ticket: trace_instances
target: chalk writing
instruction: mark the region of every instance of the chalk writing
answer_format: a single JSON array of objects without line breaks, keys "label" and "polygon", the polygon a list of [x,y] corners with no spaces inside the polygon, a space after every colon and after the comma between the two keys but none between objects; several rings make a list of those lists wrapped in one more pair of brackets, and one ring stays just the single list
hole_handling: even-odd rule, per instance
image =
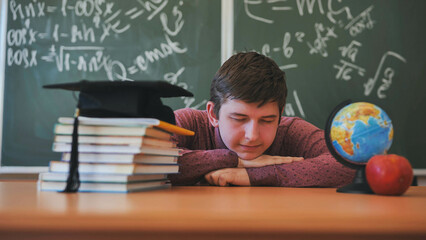
[{"label": "chalk writing", "polygon": [[298,66],[298,64],[285,64],[287,65],[282,65],[278,67],[282,70],[285,70],[295,68],[299,67]]},{"label": "chalk writing", "polygon": [[382,84],[378,87],[377,92],[377,96],[382,99],[385,98],[386,98],[386,94],[384,92],[389,89],[392,83],[392,80],[394,76],[395,72],[392,68],[388,67],[387,67],[384,72],[384,75],[382,79]]},{"label": "chalk writing", "polygon": [[[176,73],[172,72],[171,72],[164,74],[164,79],[170,83],[174,85],[177,85],[187,90],[188,90],[189,87],[187,83],[179,81],[179,79],[178,79],[185,70],[185,67],[181,67]],[[199,103],[195,105],[192,104],[196,101],[194,97],[181,97],[183,100],[186,108],[201,109],[199,108],[204,107],[207,102],[206,98]]]},{"label": "chalk writing", "polygon": [[328,56],[327,46],[327,42],[333,38],[337,38],[337,36],[335,32],[334,31],[334,27],[326,27],[321,23],[315,23],[315,27],[316,37],[317,37],[312,44],[309,42],[307,42],[307,46],[308,45],[310,49],[309,53],[312,54],[319,54],[324,57]]},{"label": "chalk writing", "polygon": [[15,50],[11,48],[8,48],[7,53],[7,65],[9,66],[16,65],[20,66],[23,64],[24,68],[33,67],[33,66],[37,66],[37,51],[35,50],[30,50],[27,48],[19,49]]},{"label": "chalk writing", "polygon": [[347,58],[353,62],[351,63],[341,59],[340,61],[341,65],[333,65],[333,68],[339,69],[336,75],[336,79],[339,79],[347,81],[351,79],[351,74],[353,70],[356,70],[359,76],[364,76],[366,71],[365,69],[355,64],[356,57],[358,53],[358,47],[360,47],[363,45],[359,42],[354,40],[347,46],[342,46],[338,48],[340,50],[341,54],[342,57]]},{"label": "chalk writing", "polygon": [[[250,10],[252,5],[261,5],[263,1],[259,0],[244,0],[244,9],[247,16],[257,21],[263,22],[269,24],[273,24],[274,20],[259,16],[256,15]],[[287,0],[267,0],[266,2],[272,11],[290,11],[294,8],[290,6],[288,6]],[[304,4],[304,0],[303,3],[301,4]]]},{"label": "chalk writing", "polygon": [[360,76],[364,76],[365,74],[365,69],[358,66],[349,62],[343,60],[339,60],[342,65],[333,65],[334,68],[338,69],[338,71],[335,77],[337,78],[335,79],[342,79],[346,81],[350,80],[351,79],[351,75],[350,74],[353,70],[357,70],[357,71]]},{"label": "chalk writing", "polygon": [[[160,17],[163,28],[163,29],[168,35],[172,36],[176,36],[181,30],[184,24],[183,15],[182,11],[179,10],[178,6],[174,6],[172,12],[174,17],[175,16],[176,16],[176,20],[174,24],[174,30],[171,30],[169,26],[168,25],[168,21],[167,14],[163,13],[161,13]],[[182,5],[183,3],[181,0],[179,4]]]},{"label": "chalk writing", "polygon": [[164,43],[160,43],[160,48],[155,48],[151,50],[146,50],[142,55],[138,55],[135,60],[135,62],[137,66],[142,71],[144,71],[148,69],[148,63],[154,63],[171,55],[175,53],[179,53],[181,54],[186,52],[188,48],[180,48],[178,42],[173,42],[167,34],[165,36],[166,42]]},{"label": "chalk writing", "polygon": [[[395,58],[404,63],[408,62],[407,61],[406,59],[399,54],[391,51],[387,51],[382,57],[378,66],[375,74],[373,78],[369,78],[367,82],[364,85],[364,94],[365,96],[369,96],[374,88],[378,80],[384,66],[386,60],[390,57]],[[394,76],[395,72],[391,67],[387,67],[383,72],[382,85],[378,88],[377,92],[377,96],[380,98],[386,98],[384,91],[388,90],[392,84],[392,80]]]},{"label": "chalk writing", "polygon": [[[270,56],[271,52],[275,53],[276,52],[282,52],[283,56],[288,59],[292,57],[294,50],[294,48],[290,46],[291,36],[290,32],[286,32],[283,37],[281,49],[280,47],[274,47],[271,51],[271,47],[270,44],[266,43],[263,45],[261,53],[266,56]],[[285,65],[281,65],[280,68],[282,70],[294,68],[297,68],[298,64],[287,64]]]},{"label": "chalk writing", "polygon": [[305,37],[305,33],[303,32],[296,32],[295,35],[297,41],[299,42],[303,42],[304,40],[303,38]]},{"label": "chalk writing", "polygon": [[19,18],[21,19],[30,18],[36,18],[45,16],[45,3],[43,2],[39,2],[35,1],[29,2],[25,5],[17,4],[15,0],[11,0],[13,1],[10,1],[9,6],[10,13],[12,13],[12,19],[15,20]]},{"label": "chalk writing", "polygon": [[79,42],[95,42],[95,38],[94,29],[91,27],[86,27],[86,26],[83,22],[81,29],[76,25],[72,25],[71,30],[71,42],[74,43],[78,41]]},{"label": "chalk writing", "polygon": [[[303,109],[301,102],[299,98],[296,90],[293,90],[292,93],[294,100],[296,104],[297,110],[298,110],[301,117],[305,118],[306,116]],[[285,115],[288,116],[296,116],[296,112],[295,111],[292,103],[286,103],[284,110]]]},{"label": "chalk writing", "polygon": [[356,17],[351,20],[343,29],[348,30],[351,36],[355,37],[366,29],[372,29],[374,26],[374,22],[371,18],[370,12],[372,11],[373,7],[374,6],[370,6],[360,14]]},{"label": "chalk writing", "polygon": [[297,6],[300,16],[302,16],[304,15],[305,3],[309,14],[312,14],[315,6],[315,3],[317,3],[319,11],[322,14],[324,14],[324,11],[321,0],[297,0]]},{"label": "chalk writing", "polygon": [[[6,39],[7,39],[7,44],[10,46],[19,46],[27,44],[27,41],[29,45],[30,44],[36,41],[34,36],[37,32],[31,29],[30,30],[31,34],[24,28],[20,29],[12,29],[8,31]],[[27,38],[30,37],[30,38],[28,41]]]},{"label": "chalk writing", "polygon": [[[362,7],[361,3],[355,7],[349,7],[349,1],[337,0],[298,0],[294,1],[252,0],[245,0],[243,5],[239,5],[241,9],[249,19],[268,24],[262,30],[262,34],[268,34],[266,42],[253,49],[275,60],[280,68],[293,75],[288,79],[292,80],[289,97],[290,101],[285,107],[285,115],[290,116],[305,116],[298,94],[297,87],[307,85],[310,80],[304,79],[305,74],[299,70],[320,69],[325,72],[331,71],[334,78],[344,83],[355,80],[363,84],[363,91],[365,96],[369,96],[371,92],[375,92],[374,96],[380,99],[386,98],[397,76],[396,63],[392,59],[406,63],[405,58],[395,52],[388,51],[382,58],[377,69],[371,69],[370,59],[372,59],[375,48],[368,44],[371,36],[361,38],[362,34],[374,29],[376,25],[375,14],[375,6],[369,4]],[[256,37],[257,32],[251,33],[239,32],[235,32],[243,35],[243,44],[235,42],[236,47],[245,50],[250,46],[247,40],[254,36],[253,44],[257,44],[257,40],[262,39],[262,36]],[[316,58],[310,59],[303,55],[304,53],[310,55],[316,55],[326,58],[330,58],[331,62],[328,66],[328,61],[320,61]],[[377,73],[372,77],[368,78],[368,74]],[[314,27],[309,30],[305,27],[310,25]],[[243,24],[254,24],[251,20]],[[273,11],[280,8],[281,12]],[[304,47],[308,51],[301,51]],[[238,19],[236,27],[240,24]],[[351,87],[356,85],[355,81]]]},{"label": "chalk writing", "polygon": [[[150,21],[151,20],[163,10],[168,3],[168,0],[161,0],[149,1],[137,0],[138,3],[149,13],[150,13],[146,20]],[[182,1],[178,4],[182,5]]]},{"label": "chalk writing", "polygon": [[353,41],[347,46],[342,46],[338,48],[340,50],[341,54],[342,57],[346,57],[350,59],[353,62],[355,62],[357,54],[358,54],[358,47],[361,47],[362,45],[361,43],[355,40],[351,40]]},{"label": "chalk writing", "polygon": [[[313,14],[316,5],[318,9],[321,14],[325,14],[322,4],[321,0],[297,0],[296,2],[298,13],[303,16],[306,8],[309,14]],[[261,0],[244,0],[244,10],[248,17],[257,21],[263,22],[269,24],[273,24],[275,21],[264,16],[259,16],[255,14],[251,7],[254,6],[258,6],[265,2]],[[293,8],[287,0],[269,0],[265,1],[269,8],[273,11],[292,11]]]},{"label": "chalk writing", "polygon": [[[49,55],[43,57],[48,61],[51,61],[49,57],[53,57],[56,63],[57,68],[59,72],[68,71],[70,71],[70,64],[77,65],[77,61],[73,60],[69,59],[71,58],[71,52],[78,51],[84,52],[86,53],[89,51],[93,51],[94,54],[97,51],[103,51],[104,49],[103,47],[87,46],[60,46],[59,48],[59,52],[60,53],[56,54],[56,50],[54,46],[50,49]],[[79,64],[81,69],[81,56],[77,58],[79,58],[80,63]],[[83,68],[86,69],[88,68]]]},{"label": "chalk writing", "polygon": [[[59,73],[78,72],[85,76],[85,73],[95,73],[102,72],[106,78],[112,81],[133,81],[140,78],[141,74],[149,75],[165,61],[188,52],[188,48],[177,40],[185,25],[185,16],[181,9],[185,1],[151,0],[137,0],[124,6],[117,1],[105,0],[75,0],[49,1],[45,3],[43,0],[23,1],[11,0],[8,6],[12,21],[21,21],[21,27],[15,28],[8,28],[6,35],[7,50],[6,55],[6,62],[8,66],[16,66],[24,68],[36,67],[39,63],[52,64]],[[124,60],[116,58],[112,49],[104,47],[103,43],[118,40],[135,24],[148,23],[155,20],[159,23],[162,34],[155,36],[158,40],[144,48],[140,47],[136,49]],[[167,73],[162,76],[171,83],[188,89],[190,84],[178,80],[186,67],[180,66],[178,71]],[[50,15],[65,19],[76,18],[80,21],[70,21],[72,24],[62,24],[58,22],[49,23],[42,27],[39,23],[48,20]],[[195,98],[181,98],[185,107],[200,108],[208,101],[204,99],[197,102]],[[282,51],[287,55],[291,55],[288,36]],[[45,47],[43,48],[32,49],[32,45],[42,40]],[[140,46],[145,46],[142,41]],[[34,24],[35,18],[38,24]],[[159,79],[162,77],[153,77]]]},{"label": "chalk writing", "polygon": [[[334,19],[336,18],[334,17],[342,14],[345,13],[346,17],[345,21],[346,20],[349,20],[353,18],[349,7],[345,6],[338,10],[335,10],[333,7],[333,0],[328,0],[327,6],[328,8],[327,17],[333,24],[337,24],[336,23],[341,27],[343,27],[343,21]],[[341,1],[342,0],[338,0],[339,4]]]},{"label": "chalk writing", "polygon": [[283,53],[286,58],[291,58],[291,57],[293,53],[294,49],[290,46],[289,45],[291,38],[291,37],[290,33],[286,32],[283,39],[283,44],[282,49]]},{"label": "chalk writing", "polygon": [[255,20],[270,24],[272,24],[274,21],[270,19],[265,18],[254,15],[250,10],[250,5],[258,5],[262,3],[262,1],[258,0],[244,0],[244,8],[247,15],[249,17]]}]

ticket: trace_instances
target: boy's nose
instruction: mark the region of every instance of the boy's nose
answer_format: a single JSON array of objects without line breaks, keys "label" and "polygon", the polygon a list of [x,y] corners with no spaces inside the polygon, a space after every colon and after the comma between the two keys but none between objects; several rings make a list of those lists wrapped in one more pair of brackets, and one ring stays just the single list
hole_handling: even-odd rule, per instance
[{"label": "boy's nose", "polygon": [[251,141],[256,141],[259,137],[259,128],[258,124],[254,121],[251,121],[247,123],[245,130],[245,136],[246,140]]}]

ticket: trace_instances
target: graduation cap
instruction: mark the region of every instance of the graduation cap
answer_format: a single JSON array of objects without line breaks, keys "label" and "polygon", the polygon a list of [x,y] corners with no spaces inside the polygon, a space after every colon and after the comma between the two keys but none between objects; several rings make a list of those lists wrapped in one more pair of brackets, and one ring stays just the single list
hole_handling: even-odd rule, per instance
[{"label": "graduation cap", "polygon": [[163,121],[175,124],[175,118],[171,108],[162,104],[160,97],[194,96],[193,94],[182,88],[168,83],[164,81],[91,81],[83,80],[79,82],[45,85],[44,88],[55,89],[62,89],[80,92],[77,107],[80,111],[79,115],[89,117],[137,117],[156,118]]},{"label": "graduation cap", "polygon": [[42,86],[45,88],[52,89],[61,89],[73,91],[80,91],[79,95],[74,123],[74,128],[72,136],[72,144],[69,175],[67,181],[67,186],[63,192],[77,192],[80,184],[78,169],[78,116],[108,118],[124,118],[128,117],[139,118],[155,118],[175,125],[175,117],[173,111],[170,107],[163,105],[160,98],[165,97],[193,96],[192,93],[180,87],[168,83],[164,81],[91,81],[83,80],[78,82],[55,84]]}]

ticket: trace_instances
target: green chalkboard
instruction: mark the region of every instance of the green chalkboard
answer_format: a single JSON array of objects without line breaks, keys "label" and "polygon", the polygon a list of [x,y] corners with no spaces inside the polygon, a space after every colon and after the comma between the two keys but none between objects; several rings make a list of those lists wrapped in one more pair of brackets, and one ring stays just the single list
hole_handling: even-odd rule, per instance
[{"label": "green chalkboard", "polygon": [[394,140],[390,152],[406,156],[411,162],[414,168],[426,168],[426,158],[422,152],[425,145],[426,129],[423,125],[426,123],[426,46],[424,42],[426,38],[426,14],[426,0],[391,0],[385,1],[373,0],[342,1],[332,0],[290,0],[286,1],[234,1],[234,17],[235,21],[234,46],[236,51],[253,50],[266,54],[275,60],[286,73],[288,79],[289,97],[285,111],[285,115],[302,117],[324,129],[327,117],[334,107],[344,100],[363,101],[371,102],[383,108],[391,118],[394,126]]},{"label": "green chalkboard", "polygon": [[6,36],[0,41],[6,41],[6,48],[1,166],[47,166],[49,161],[59,159],[60,155],[51,152],[54,124],[59,116],[72,116],[76,103],[75,96],[71,93],[43,89],[42,85],[76,81],[81,79],[125,81],[134,80],[165,80],[185,88],[194,93],[195,98],[179,98],[167,99],[163,101],[175,109],[184,107],[203,108],[208,97],[210,80],[220,65],[220,25],[221,1],[186,0],[134,1],[107,0],[103,1],[85,0],[33,0],[9,0],[7,8],[7,27]]}]

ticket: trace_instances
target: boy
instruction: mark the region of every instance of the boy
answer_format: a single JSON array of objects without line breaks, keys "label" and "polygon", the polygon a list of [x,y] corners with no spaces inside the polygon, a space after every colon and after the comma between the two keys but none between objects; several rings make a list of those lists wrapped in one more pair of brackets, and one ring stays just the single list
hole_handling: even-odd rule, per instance
[{"label": "boy", "polygon": [[170,175],[169,178],[174,185],[193,185],[200,182],[204,178],[209,184],[222,186],[235,185],[243,186],[328,187],[336,187],[350,183],[354,176],[354,171],[343,166],[334,159],[327,149],[323,131],[299,118],[293,117],[281,117],[285,105],[287,93],[285,74],[272,59],[254,52],[235,54],[223,64],[216,74],[212,82],[210,92],[211,97],[204,111],[189,109],[175,110],[176,124],[196,132],[195,136],[188,137],[182,136],[175,136],[178,146],[185,149],[183,156],[179,157],[178,161],[181,173],[177,175]]}]

